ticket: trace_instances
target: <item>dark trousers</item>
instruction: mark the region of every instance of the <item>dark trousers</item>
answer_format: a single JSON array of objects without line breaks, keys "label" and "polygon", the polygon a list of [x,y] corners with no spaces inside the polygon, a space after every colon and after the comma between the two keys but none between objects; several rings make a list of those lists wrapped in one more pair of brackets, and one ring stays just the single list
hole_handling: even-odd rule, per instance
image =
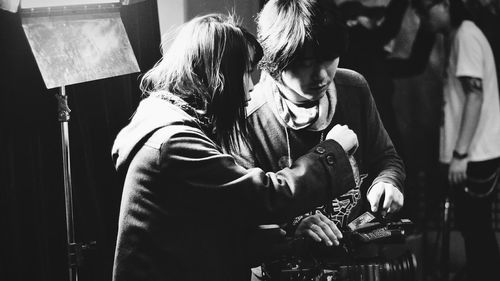
[{"label": "dark trousers", "polygon": [[[497,197],[496,189],[489,196],[481,198],[473,196],[466,192],[462,186],[448,186],[447,176],[449,165],[442,165],[443,184],[449,192],[454,208],[455,222],[464,239],[466,259],[466,265],[468,280],[499,280],[500,274],[500,252],[493,227],[492,206]],[[469,162],[466,173],[485,178],[497,170],[500,164],[500,157],[496,159],[478,162]]]}]

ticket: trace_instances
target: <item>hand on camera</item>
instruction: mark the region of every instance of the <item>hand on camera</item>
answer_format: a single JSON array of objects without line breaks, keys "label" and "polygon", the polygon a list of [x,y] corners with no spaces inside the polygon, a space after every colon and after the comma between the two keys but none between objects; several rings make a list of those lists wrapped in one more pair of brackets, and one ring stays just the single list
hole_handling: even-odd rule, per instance
[{"label": "hand on camera", "polygon": [[316,214],[306,217],[300,222],[295,232],[295,236],[308,236],[314,240],[314,241],[321,242],[323,241],[327,246],[339,245],[339,240],[343,237],[341,232],[333,222],[320,212],[317,212]]},{"label": "hand on camera", "polygon": [[356,150],[358,146],[358,139],[356,134],[350,129],[345,125],[335,125],[328,133],[326,136],[326,139],[332,139],[339,143],[348,155],[352,155]]},{"label": "hand on camera", "polygon": [[370,188],[367,194],[367,199],[369,202],[371,207],[371,211],[375,212],[379,211],[379,206],[382,197],[384,198],[381,211],[380,211],[382,216],[384,216],[388,213],[393,213],[401,209],[404,203],[404,197],[400,190],[392,184],[385,182],[378,182]]}]

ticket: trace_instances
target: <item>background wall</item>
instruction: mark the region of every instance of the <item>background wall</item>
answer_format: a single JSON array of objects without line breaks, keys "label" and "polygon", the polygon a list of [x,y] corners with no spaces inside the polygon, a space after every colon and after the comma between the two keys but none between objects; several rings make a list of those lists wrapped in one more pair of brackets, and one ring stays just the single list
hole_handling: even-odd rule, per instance
[{"label": "background wall", "polygon": [[163,35],[174,33],[176,28],[186,21],[186,5],[185,0],[173,0],[165,1],[157,0],[158,14],[160,33]]},{"label": "background wall", "polygon": [[158,0],[158,10],[160,30],[162,35],[166,35],[173,34],[178,26],[196,16],[211,13],[222,13],[226,14],[234,12],[243,20],[243,25],[251,32],[255,34],[256,32],[256,25],[254,19],[255,16],[260,9],[260,1],[258,0],[251,1],[237,0],[212,0],[208,1],[200,0],[174,0],[164,1]]}]

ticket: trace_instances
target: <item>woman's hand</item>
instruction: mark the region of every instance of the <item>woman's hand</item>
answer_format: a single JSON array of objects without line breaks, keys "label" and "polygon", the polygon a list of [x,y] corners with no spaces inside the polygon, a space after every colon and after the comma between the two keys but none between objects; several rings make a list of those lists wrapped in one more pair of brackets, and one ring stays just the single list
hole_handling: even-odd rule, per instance
[{"label": "woman's hand", "polygon": [[317,212],[316,214],[306,217],[300,222],[295,232],[295,236],[307,236],[311,237],[314,241],[321,242],[323,241],[327,246],[339,245],[339,240],[343,238],[342,234],[335,224],[333,222],[320,212]]},{"label": "woman's hand", "polygon": [[356,150],[358,146],[358,139],[356,134],[350,129],[345,125],[340,125],[336,124],[327,134],[325,139],[332,139],[339,143],[348,155],[352,155]]}]

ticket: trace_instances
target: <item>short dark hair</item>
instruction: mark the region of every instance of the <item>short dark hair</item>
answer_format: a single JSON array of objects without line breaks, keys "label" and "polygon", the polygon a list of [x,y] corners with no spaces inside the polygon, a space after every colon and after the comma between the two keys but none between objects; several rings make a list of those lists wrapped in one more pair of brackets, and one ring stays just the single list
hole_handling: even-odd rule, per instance
[{"label": "short dark hair", "polygon": [[282,71],[296,59],[302,57],[306,44],[312,45],[315,55],[320,59],[332,59],[340,56],[347,50],[348,40],[348,31],[339,14],[333,0],[270,0],[264,6],[257,18],[258,30],[258,39],[264,51],[264,56],[258,65],[277,80]]},{"label": "short dark hair", "polygon": [[[194,18],[182,26],[170,47],[166,49],[168,37],[164,37],[162,41],[162,49],[163,57],[142,77],[141,88],[145,96],[154,96],[168,100],[172,95],[184,101],[210,123],[215,130],[214,138],[223,147],[229,149],[235,142],[235,131],[246,132],[245,117],[246,113],[245,109],[246,99],[243,78],[245,73],[249,71],[260,58],[258,53],[262,54],[262,50],[256,39],[242,27],[233,15],[227,16],[219,14],[212,14]],[[250,56],[249,48],[254,49],[256,55]]]}]

